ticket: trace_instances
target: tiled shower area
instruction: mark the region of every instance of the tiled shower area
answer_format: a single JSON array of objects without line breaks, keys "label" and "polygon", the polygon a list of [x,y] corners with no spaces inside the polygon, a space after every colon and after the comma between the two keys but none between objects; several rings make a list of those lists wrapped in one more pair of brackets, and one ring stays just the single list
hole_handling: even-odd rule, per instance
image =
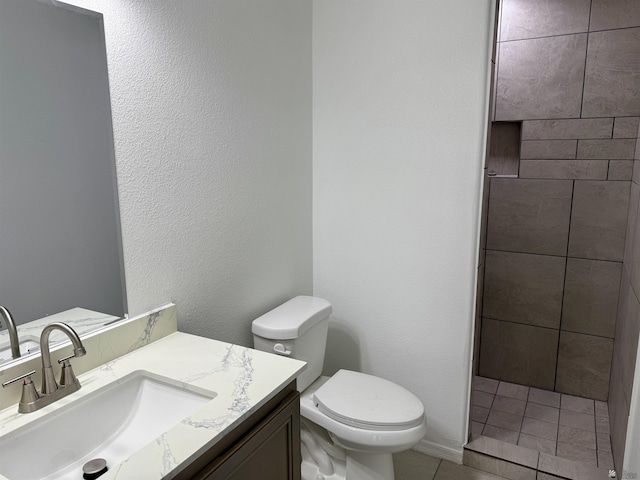
[{"label": "tiled shower area", "polygon": [[[621,468],[640,327],[640,237],[638,217],[640,190],[640,37],[640,0],[501,0],[495,61],[490,146],[487,162],[476,327],[475,369],[482,385],[495,385],[495,391],[484,391],[475,383],[472,431],[565,458],[584,456],[587,465]],[[510,429],[499,423],[510,415],[520,416]],[[582,417],[582,428],[570,422]],[[607,432],[602,431],[606,412]]]}]

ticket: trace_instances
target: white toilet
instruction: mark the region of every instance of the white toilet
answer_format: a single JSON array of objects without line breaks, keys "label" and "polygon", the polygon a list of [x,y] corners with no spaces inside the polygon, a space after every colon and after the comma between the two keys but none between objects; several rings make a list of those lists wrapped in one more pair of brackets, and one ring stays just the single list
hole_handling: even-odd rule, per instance
[{"label": "white toilet", "polygon": [[329,317],[332,310],[331,304],[325,300],[309,296],[298,296],[253,321],[252,330],[256,349],[307,361],[307,368],[297,379],[298,389],[301,393],[302,439],[302,479],[307,480],[394,480],[392,454],[406,450],[417,444],[426,433],[426,420],[422,403],[416,396],[396,384],[374,376],[342,369],[331,377],[321,376],[324,359]]}]

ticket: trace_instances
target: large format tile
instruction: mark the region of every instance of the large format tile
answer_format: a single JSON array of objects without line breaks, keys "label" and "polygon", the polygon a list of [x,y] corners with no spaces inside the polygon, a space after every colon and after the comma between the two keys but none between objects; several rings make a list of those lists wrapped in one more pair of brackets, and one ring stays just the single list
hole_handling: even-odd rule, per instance
[{"label": "large format tile", "polygon": [[[640,196],[640,188],[637,184],[632,183],[633,186],[630,197],[630,214],[628,218],[627,235],[624,267],[629,277],[630,282],[636,294],[640,294],[640,205],[638,197]],[[640,161],[636,168],[640,170]]]},{"label": "large format tile", "polygon": [[487,234],[487,249],[526,253],[538,253],[548,255],[566,255],[573,183],[568,180],[546,180],[497,178],[492,179],[489,204]]},{"label": "large format tile", "polygon": [[635,148],[635,139],[616,138],[614,139],[582,140],[578,140],[577,149],[577,159],[633,159]]},{"label": "large format tile", "polygon": [[592,0],[590,26],[590,31],[608,30],[631,27],[640,26],[640,0]]},{"label": "large format tile", "polygon": [[582,117],[640,116],[640,88],[637,80],[640,75],[640,57],[638,53],[638,46],[640,42],[640,28],[630,28],[626,29],[597,32],[589,34],[589,42],[584,83],[584,93],[582,111]]},{"label": "large format tile", "polygon": [[[464,450],[463,459],[464,464],[470,467],[497,475],[501,477],[516,480],[536,480],[536,470],[526,467],[505,461],[501,459],[485,455],[469,450]],[[465,477],[456,477],[457,480]]]},{"label": "large format tile", "polygon": [[627,404],[631,404],[631,396],[634,378],[636,359],[640,334],[640,304],[634,292],[629,283],[627,276],[623,274],[621,284],[617,323],[616,327],[613,364],[616,366],[612,367],[619,371],[619,376],[623,393]]},{"label": "large format tile", "polygon": [[393,455],[393,459],[395,474],[395,480],[414,480],[418,479],[425,480],[431,480],[435,474],[440,464],[441,460],[437,458],[412,450],[399,453]]},{"label": "large format tile", "polygon": [[611,453],[598,450],[597,454],[598,458],[598,467],[608,469],[614,469],[614,464],[613,457]]},{"label": "large format tile", "polygon": [[469,450],[486,455],[497,457],[512,463],[532,468],[536,468],[538,461],[538,452],[532,450],[524,447],[504,443],[491,438],[481,437],[465,445],[465,450]]},{"label": "large format tile", "polygon": [[586,32],[589,26],[589,20],[590,0],[567,0],[560,2],[556,0],[538,0],[530,2],[524,2],[520,0],[502,0],[501,5],[502,15],[500,33],[500,41],[518,40],[532,38]]},{"label": "large format tile", "polygon": [[622,387],[622,378],[621,380],[619,369],[612,369],[609,402],[608,400],[610,415],[611,447],[616,469],[622,472],[622,462],[624,457],[629,414],[629,405],[625,399]]},{"label": "large format tile", "polygon": [[569,139],[606,139],[611,138],[613,126],[613,118],[595,118],[591,119],[564,119],[542,120],[526,120],[522,122],[522,140],[546,140]]},{"label": "large format tile", "polygon": [[640,122],[640,117],[616,117],[615,120],[613,132],[613,138],[637,138],[638,131]]},{"label": "large format tile", "polygon": [[579,118],[581,106],[587,38],[587,34],[578,34],[501,43],[496,92],[496,120]]},{"label": "large format tile", "polygon": [[555,375],[558,335],[558,330],[536,327],[488,319],[483,319],[479,372],[484,375],[498,376],[512,382],[524,383],[546,389],[553,389]]},{"label": "large format tile", "polygon": [[[610,371],[613,346],[613,340],[605,338],[562,331],[560,337],[556,378],[556,391],[582,397],[586,397],[605,401],[608,396]],[[562,413],[568,411],[561,411],[561,424],[562,422]]]},{"label": "large format tile", "polygon": [[632,180],[634,161],[632,160],[609,160],[609,169],[607,179],[610,180]]},{"label": "large format tile", "polygon": [[567,258],[567,264],[563,304],[562,329],[569,331],[613,338],[615,333],[616,318],[622,263],[616,262]]},{"label": "large format tile", "polygon": [[[605,160],[521,160],[520,165],[519,178],[524,179],[575,179],[606,180],[608,176],[609,161]],[[621,177],[628,176],[628,166],[620,166],[614,173]],[[629,178],[610,178],[611,180],[616,179],[631,179]]]},{"label": "large format tile", "polygon": [[621,261],[623,257],[630,186],[629,182],[591,181],[575,181],[569,243],[569,256],[574,257],[605,260]]},{"label": "large format tile", "polygon": [[442,460],[435,476],[433,480],[503,480],[505,479],[464,465],[459,465],[443,460]]},{"label": "large format tile", "polygon": [[576,159],[578,140],[524,140],[521,142],[520,155],[520,159]]},{"label": "large format tile", "polygon": [[566,258],[562,257],[493,251],[488,249],[486,256],[485,287],[483,307],[483,317],[552,328],[559,328]]}]

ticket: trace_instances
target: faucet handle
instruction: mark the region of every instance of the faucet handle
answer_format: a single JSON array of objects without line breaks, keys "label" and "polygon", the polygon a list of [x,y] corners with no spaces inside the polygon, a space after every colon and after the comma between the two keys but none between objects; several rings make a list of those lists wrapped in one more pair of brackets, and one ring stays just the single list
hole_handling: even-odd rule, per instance
[{"label": "faucet handle", "polygon": [[75,357],[72,355],[61,360],[57,361],[62,364],[60,379],[60,387],[65,387],[74,384],[80,385],[74,373],[71,365],[69,359]]},{"label": "faucet handle", "polygon": [[36,373],[34,370],[6,382],[2,383],[3,388],[17,381],[24,380],[21,397],[19,404],[19,411],[22,413],[25,413],[21,410],[26,406],[32,405],[40,398],[34,384],[30,377]]}]

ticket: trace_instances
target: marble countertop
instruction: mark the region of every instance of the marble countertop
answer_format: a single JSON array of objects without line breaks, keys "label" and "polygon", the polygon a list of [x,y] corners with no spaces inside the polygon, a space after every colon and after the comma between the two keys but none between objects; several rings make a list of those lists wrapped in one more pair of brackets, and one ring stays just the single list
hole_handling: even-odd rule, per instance
[{"label": "marble countertop", "polygon": [[[216,396],[197,411],[145,446],[119,465],[112,467],[100,480],[120,479],[155,480],[172,478],[179,470],[178,466],[203,447],[213,445],[273,397],[305,368],[304,362],[218,341],[177,332],[147,346],[111,361],[78,377],[82,385],[82,389],[32,414],[18,414],[16,404],[0,411],[0,437],[7,438],[14,431],[49,414],[70,403],[134,372],[142,370],[201,391],[215,392]],[[0,480],[9,480],[0,474]]]}]

